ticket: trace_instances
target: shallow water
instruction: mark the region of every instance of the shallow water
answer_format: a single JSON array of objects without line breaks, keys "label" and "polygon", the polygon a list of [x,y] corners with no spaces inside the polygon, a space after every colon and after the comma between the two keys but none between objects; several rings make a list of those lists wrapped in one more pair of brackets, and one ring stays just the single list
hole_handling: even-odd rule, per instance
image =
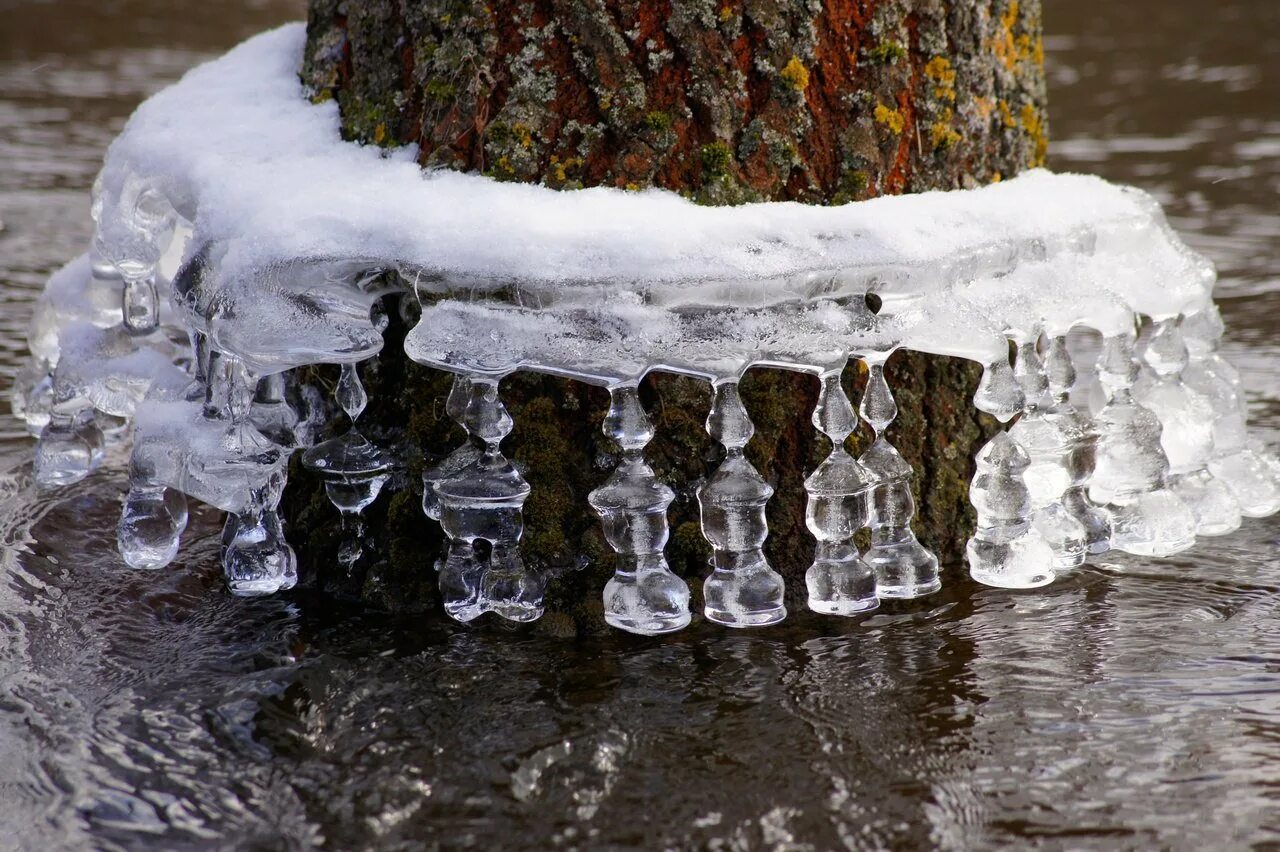
[{"label": "shallow water", "polygon": [[[619,636],[577,643],[455,629],[439,621],[401,623],[300,595],[246,603],[223,592],[216,567],[217,518],[196,513],[179,563],[156,575],[124,570],[112,545],[124,480],[117,467],[57,495],[36,498],[29,485],[30,440],[0,416],[0,524],[0,847],[101,848],[448,846],[884,847],[888,845],[1223,848],[1280,840],[1280,520],[1247,521],[1243,530],[1169,561],[1110,558],[1048,588],[1020,594],[972,586],[954,568],[943,594],[848,623],[796,614],[781,628],[747,635],[702,625],[662,642]],[[1277,354],[1280,157],[1280,7],[1273,0],[1197,3],[1186,0],[1047,0],[1055,168],[1092,171],[1155,191],[1186,239],[1218,262],[1231,358],[1242,370],[1258,435],[1275,443],[1280,425],[1280,359]],[[260,1],[229,15],[225,4],[77,0],[9,7],[0,3],[0,390],[16,368],[31,302],[49,271],[78,252],[88,236],[87,190],[104,148],[136,102],[192,64],[297,11],[293,3]]]}]

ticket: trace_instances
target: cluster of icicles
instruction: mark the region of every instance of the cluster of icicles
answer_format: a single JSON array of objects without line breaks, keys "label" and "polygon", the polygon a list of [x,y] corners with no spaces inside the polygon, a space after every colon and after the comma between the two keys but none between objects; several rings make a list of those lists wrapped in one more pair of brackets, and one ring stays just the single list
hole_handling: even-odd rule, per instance
[{"label": "cluster of icicles", "polygon": [[[360,514],[404,466],[396,451],[364,438],[356,423],[368,401],[356,365],[379,354],[391,305],[414,324],[403,345],[409,359],[456,375],[446,410],[469,437],[423,473],[423,509],[446,533],[438,580],[448,614],[466,622],[488,611],[521,622],[542,614],[545,578],[522,563],[519,546],[529,485],[500,447],[514,424],[499,396],[502,378],[518,370],[537,370],[606,386],[612,399],[602,430],[622,450],[615,470],[588,498],[618,559],[603,596],[607,622],[635,634],[669,633],[690,623],[689,589],[663,559],[673,493],[644,460],[653,432],[636,390],[647,372],[668,371],[708,380],[713,392],[706,428],[725,456],[697,490],[702,530],[714,554],[703,589],[707,619],[736,628],[773,624],[785,617],[783,581],[765,559],[766,506],[774,491],[743,453],[755,430],[738,394],[738,379],[753,366],[815,374],[821,388],[812,423],[831,443],[830,455],[806,478],[807,525],[817,544],[806,580],[812,610],[842,616],[870,611],[883,599],[926,596],[940,588],[939,561],[913,535],[912,470],[885,436],[897,413],[883,365],[897,348],[975,359],[985,368],[973,405],[1010,425],[980,451],[970,493],[979,521],[966,553],[974,579],[1005,588],[1034,588],[1110,549],[1161,557],[1280,509],[1280,466],[1248,437],[1239,378],[1218,352],[1223,327],[1211,298],[1214,270],[1178,240],[1148,196],[1095,179],[1036,171],[992,187],[816,208],[787,204],[701,209],[668,193],[560,192],[447,174],[421,175],[410,157],[385,156],[340,141],[335,107],[307,104],[295,74],[304,33],[294,25],[254,39],[143,105],[112,148],[94,194],[91,250],[50,278],[28,337],[33,360],[14,385],[13,408],[38,438],[33,470],[40,486],[73,484],[102,463],[105,435],[131,436],[129,487],[117,533],[121,555],[131,567],[157,570],[176,557],[190,497],[227,512],[222,558],[227,584],[235,595],[266,595],[296,584],[296,560],[277,513],[292,452],[322,479],[347,533],[338,558],[350,568],[365,548]],[[338,364],[337,400],[350,429],[328,440],[334,408],[319,390],[296,380],[299,367]],[[1098,332],[1103,346],[1077,374],[1067,333],[1076,327]],[[839,379],[850,357],[865,361],[869,376],[857,414]],[[860,415],[877,437],[858,459],[845,450]],[[854,536],[867,527],[871,546],[861,553]]]},{"label": "cluster of icicles", "polygon": [[[322,330],[309,353],[321,359],[342,352],[337,401],[352,423],[344,435],[317,443],[330,411],[317,389],[297,386],[266,340],[272,334],[297,366],[308,361],[296,335],[271,316],[264,331],[217,308],[220,291],[209,248],[188,252],[193,228],[145,180],[136,179],[123,241],[100,226],[90,253],[53,276],[29,333],[33,360],[14,388],[14,409],[39,436],[34,463],[38,484],[55,487],[81,480],[101,462],[105,433],[124,432],[134,418],[129,488],[118,529],[119,550],[129,566],[156,570],[174,559],[187,518],[187,495],[227,511],[223,561],[227,584],[236,595],[269,594],[295,585],[296,562],[277,513],[291,451],[304,447],[303,463],[319,474],[336,509],[355,519],[339,558],[349,564],[360,557],[364,533],[357,519],[391,477],[398,459],[362,436],[355,424],[367,401],[355,364],[377,353],[392,285],[407,275],[349,262],[302,263],[275,272],[296,284]],[[989,363],[976,403],[1010,425],[980,451],[970,493],[979,521],[967,550],[970,573],[980,583],[1007,588],[1036,588],[1109,548],[1159,557],[1187,549],[1198,535],[1220,535],[1280,508],[1280,470],[1272,457],[1248,442],[1238,377],[1217,351],[1223,328],[1211,301],[1191,315],[1155,320],[1140,337],[1136,314],[1123,333],[1106,336],[1089,381],[1078,382],[1065,334],[1046,335],[1037,327],[1015,337],[1016,357]],[[882,371],[892,348],[789,363],[766,357],[755,362],[814,372],[822,385],[811,421],[831,442],[830,454],[806,480],[808,528],[818,543],[806,580],[813,611],[848,616],[874,609],[882,598],[916,598],[940,589],[939,561],[912,534],[912,470],[885,437],[897,409]],[[500,447],[513,423],[498,394],[505,367],[488,370],[458,370],[446,409],[468,434],[468,441],[423,475],[423,511],[442,525],[449,544],[437,567],[448,614],[463,622],[489,611],[520,622],[542,615],[544,580],[520,561],[521,509],[531,489]],[[643,454],[654,433],[637,396],[638,375],[633,381],[605,381],[612,399],[602,430],[622,451],[617,467],[589,499],[617,556],[616,572],[604,590],[605,618],[620,629],[647,635],[679,630],[690,622],[688,585],[668,569],[663,554],[673,490],[658,480]],[[705,428],[724,449],[724,459],[697,491],[704,535],[715,553],[704,586],[705,616],[716,623],[740,627],[774,624],[785,617],[782,580],[765,559],[765,509],[773,491],[743,454],[754,428],[737,392],[744,365],[732,374],[712,377],[713,399]],[[877,437],[859,459],[844,449],[858,418],[840,380],[848,356],[865,359],[870,375],[858,410]],[[450,367],[449,359],[432,351],[432,311],[468,307],[448,300],[420,305],[414,292],[401,292],[400,301],[424,310],[405,351],[428,364]],[[859,299],[834,307],[870,329],[879,321]],[[214,345],[238,336],[238,352],[257,351],[257,358],[240,357]],[[871,547],[860,553],[853,537],[870,527]],[[476,307],[502,316],[510,306]]]}]

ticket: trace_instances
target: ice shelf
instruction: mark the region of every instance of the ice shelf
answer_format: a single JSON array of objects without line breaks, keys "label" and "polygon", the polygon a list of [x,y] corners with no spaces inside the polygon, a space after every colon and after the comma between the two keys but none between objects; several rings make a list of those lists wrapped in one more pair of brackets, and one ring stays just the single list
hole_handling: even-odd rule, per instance
[{"label": "ice shelf", "polygon": [[[545,579],[522,563],[519,547],[528,484],[500,447],[513,422],[500,397],[501,378],[517,370],[543,371],[607,387],[613,399],[603,431],[623,449],[617,469],[589,498],[618,560],[605,594],[606,619],[625,631],[661,634],[689,624],[689,588],[663,560],[671,492],[643,459],[653,432],[634,389],[646,373],[665,370],[703,378],[715,389],[706,427],[726,456],[698,491],[704,533],[715,554],[705,589],[708,619],[739,628],[782,620],[782,580],[764,559],[765,506],[774,492],[742,454],[754,430],[736,387],[747,368],[763,366],[809,372],[823,384],[813,424],[834,443],[830,456],[807,478],[808,521],[818,547],[807,581],[811,609],[841,616],[869,611],[883,598],[925,596],[941,585],[937,560],[912,534],[911,469],[884,436],[897,411],[882,366],[897,348],[973,359],[985,368],[973,405],[1012,425],[980,452],[971,495],[980,523],[967,551],[975,580],[1013,588],[1040,585],[1110,548],[1163,556],[1280,508],[1280,475],[1271,456],[1248,441],[1237,377],[1217,352],[1222,327],[1211,298],[1214,268],[1177,238],[1148,194],[1091,177],[1035,170],[981,189],[878,198],[829,208],[780,202],[704,208],[668,191],[600,188],[564,191],[418,167],[411,148],[389,151],[342,142],[336,103],[311,104],[297,77],[305,31],[295,24],[253,38],[143,103],[110,148],[94,191],[92,246],[49,280],[28,335],[33,358],[14,388],[14,410],[38,437],[34,472],[46,487],[77,482],[102,460],[105,434],[132,430],[131,487],[119,528],[120,553],[132,567],[159,569],[176,554],[190,496],[229,512],[223,560],[231,591],[255,596],[294,584],[296,563],[276,512],[293,450],[321,477],[350,537],[339,558],[357,561],[365,534],[359,513],[379,496],[398,461],[363,436],[356,423],[368,400],[354,365],[381,352],[386,296],[412,301],[420,317],[404,343],[409,359],[456,374],[448,409],[469,440],[423,476],[423,511],[442,524],[449,545],[438,566],[447,612],[464,621],[489,611],[520,622],[540,616]],[[878,438],[857,460],[843,449],[857,419],[838,378],[849,358],[864,359],[872,375],[859,410]],[[343,366],[337,397],[350,429],[319,444],[332,409],[293,372],[314,363]],[[1098,364],[1073,364],[1065,335],[1077,328],[1102,335]],[[1083,404],[1076,371],[1106,391],[1096,411]],[[872,547],[859,554],[852,535],[869,526]]]}]

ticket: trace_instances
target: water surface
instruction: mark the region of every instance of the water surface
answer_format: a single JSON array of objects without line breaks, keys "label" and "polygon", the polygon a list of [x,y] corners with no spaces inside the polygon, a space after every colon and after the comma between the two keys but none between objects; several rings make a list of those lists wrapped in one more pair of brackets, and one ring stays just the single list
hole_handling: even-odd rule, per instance
[{"label": "water surface", "polygon": [[[779,629],[747,634],[701,625],[661,642],[618,635],[576,643],[454,628],[440,620],[402,622],[300,595],[246,603],[222,591],[216,561],[218,518],[196,512],[179,562],[157,575],[124,570],[112,546],[124,478],[115,467],[70,490],[37,498],[29,486],[30,440],[0,416],[0,611],[0,847],[245,848],[478,846],[785,848],[1038,845],[1050,848],[1222,848],[1280,842],[1280,520],[1248,521],[1240,532],[1164,562],[1112,557],[1048,588],[1022,594],[974,587],[953,567],[943,594],[850,623],[796,614]],[[1156,193],[1187,240],[1218,263],[1231,358],[1242,368],[1259,436],[1275,442],[1280,424],[1277,251],[1280,247],[1280,5],[1272,1],[1046,0],[1054,164],[1136,184]],[[49,271],[80,251],[88,237],[87,190],[106,146],[135,103],[189,66],[300,10],[291,1],[242,4],[114,0],[0,3],[0,390],[18,367],[30,305]]]}]

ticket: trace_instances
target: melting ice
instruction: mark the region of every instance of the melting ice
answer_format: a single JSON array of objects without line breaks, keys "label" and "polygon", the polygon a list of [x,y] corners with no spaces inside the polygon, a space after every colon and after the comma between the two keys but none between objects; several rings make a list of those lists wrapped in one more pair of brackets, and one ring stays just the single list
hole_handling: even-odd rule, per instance
[{"label": "melting ice", "polygon": [[[1036,171],[982,189],[879,199],[829,208],[777,203],[703,209],[667,192],[600,189],[563,192],[447,172],[421,173],[409,150],[390,154],[341,142],[335,104],[309,104],[296,76],[305,34],[296,24],[253,39],[144,103],[109,150],[91,204],[97,231],[87,252],[50,278],[29,332],[31,361],[14,388],[13,408],[39,438],[33,466],[41,486],[72,484],[102,462],[105,436],[131,428],[130,488],[117,533],[122,559],[136,569],[161,569],[177,553],[191,497],[227,512],[222,563],[236,595],[268,594],[294,585],[297,564],[277,514],[291,452],[300,451],[344,521],[343,563],[354,564],[366,542],[360,515],[391,478],[397,459],[359,431],[367,398],[355,366],[382,349],[382,297],[416,301],[422,316],[404,342],[408,358],[456,375],[446,408],[468,440],[423,476],[423,509],[448,538],[438,577],[448,614],[465,622],[489,611],[520,622],[542,615],[544,578],[521,562],[522,509],[531,488],[501,448],[513,422],[501,399],[502,378],[518,370],[543,371],[606,387],[612,400],[602,430],[622,451],[615,470],[588,497],[617,560],[603,595],[608,623],[636,634],[670,633],[690,623],[689,588],[664,561],[672,488],[657,479],[644,454],[654,434],[636,385],[655,369],[699,377],[713,389],[706,427],[724,459],[697,491],[703,532],[714,554],[703,586],[706,618],[732,628],[773,624],[786,617],[782,579],[765,559],[766,507],[774,491],[743,454],[755,431],[737,384],[753,365],[806,372],[821,384],[812,424],[832,443],[829,455],[806,479],[806,523],[817,544],[806,582],[811,609],[845,617],[874,609],[881,599],[926,596],[941,587],[938,560],[913,535],[912,470],[885,435],[898,412],[882,366],[896,348],[975,359],[985,370],[973,404],[1010,425],[979,452],[970,494],[979,522],[967,550],[972,577],[991,586],[1037,587],[1109,549],[1166,556],[1280,508],[1280,464],[1248,438],[1238,377],[1217,351],[1223,328],[1210,296],[1215,272],[1175,236],[1148,195],[1093,178]],[[341,366],[335,408],[295,373],[314,363]],[[1066,334],[1083,327],[1104,338],[1097,363],[1075,362]],[[849,359],[865,361],[870,381],[856,409],[839,382]],[[859,459],[846,452],[859,412],[877,437]],[[315,442],[336,409],[349,426],[338,438]],[[866,527],[872,544],[860,553],[853,537]]]}]

